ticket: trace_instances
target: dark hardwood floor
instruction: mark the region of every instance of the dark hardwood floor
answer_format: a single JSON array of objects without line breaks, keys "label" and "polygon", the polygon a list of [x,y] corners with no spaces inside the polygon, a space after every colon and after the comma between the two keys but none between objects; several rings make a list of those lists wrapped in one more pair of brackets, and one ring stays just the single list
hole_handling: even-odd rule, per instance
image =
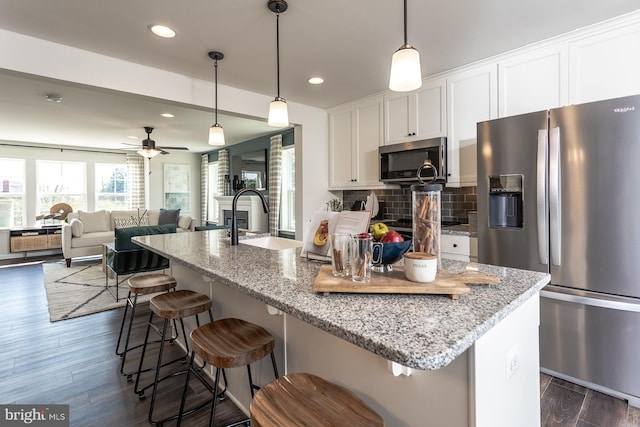
[{"label": "dark hardwood floor", "polygon": [[[133,391],[133,384],[119,374],[120,358],[113,353],[123,310],[115,310],[50,324],[40,263],[3,267],[0,262],[0,324],[3,328],[0,343],[0,403],[37,404],[69,404],[71,426],[146,426],[150,396],[140,401]],[[593,427],[640,426],[640,410],[629,406],[627,402],[541,373],[540,385],[542,426],[577,427]],[[159,418],[176,413],[185,377],[179,376],[163,382],[157,405]],[[245,418],[228,398],[217,407],[216,425],[224,425]],[[189,402],[200,402],[210,397],[204,387],[193,380]],[[208,410],[204,409],[186,419],[184,426],[208,425]],[[140,315],[135,326],[136,336],[143,336],[146,316]],[[178,346],[168,346],[170,352],[178,354]],[[171,369],[180,370],[185,366],[176,362]],[[134,369],[131,362],[126,369]],[[142,379],[149,381],[149,374]],[[155,361],[152,355],[148,360]]]},{"label": "dark hardwood floor", "polygon": [[[0,267],[0,322],[3,332],[0,336],[0,404],[70,404],[70,425],[75,426],[148,426],[147,417],[151,397],[149,392],[146,399],[140,400],[133,390],[133,384],[119,373],[120,358],[114,353],[122,315],[121,309],[53,323],[49,322],[47,302],[43,284],[42,268],[40,264],[24,265],[14,267]],[[158,419],[177,413],[185,377],[182,375],[163,381],[156,405]],[[246,417],[228,398],[217,406],[216,425],[225,425]],[[192,387],[189,402],[204,402],[211,395],[197,381],[191,381]],[[183,425],[190,426],[208,425],[208,407],[183,420]],[[135,331],[138,337],[143,337],[149,308],[147,304],[136,322]],[[170,366],[163,373],[184,369],[185,365],[179,362]],[[167,345],[169,353],[179,356],[179,346]],[[147,384],[153,374],[149,373],[143,377],[143,384]],[[155,363],[155,353],[147,358],[151,363]],[[132,370],[135,363],[128,364],[127,369]],[[177,424],[169,421],[168,426]]]},{"label": "dark hardwood floor", "polygon": [[541,426],[582,427],[629,427],[640,426],[640,409],[628,405],[625,401],[549,375],[542,373],[540,383],[541,405]]}]

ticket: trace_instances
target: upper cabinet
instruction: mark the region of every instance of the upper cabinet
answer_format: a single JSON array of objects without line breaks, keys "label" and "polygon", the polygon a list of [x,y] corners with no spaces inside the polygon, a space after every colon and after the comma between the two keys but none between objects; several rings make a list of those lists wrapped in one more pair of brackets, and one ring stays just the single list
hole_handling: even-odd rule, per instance
[{"label": "upper cabinet", "polygon": [[[476,135],[478,122],[569,105],[631,95],[640,93],[640,12],[627,16],[478,62],[425,80],[421,89],[406,93],[389,92],[360,104],[350,104],[331,114],[330,175],[332,189],[361,188],[379,188],[383,185],[378,180],[377,144],[391,144],[442,136],[447,136],[448,187],[477,185],[477,152]],[[383,104],[385,120],[381,118]]]},{"label": "upper cabinet", "polygon": [[532,50],[509,57],[498,63],[499,118],[559,107],[568,104],[568,50],[565,44],[559,44],[548,48]]},{"label": "upper cabinet", "polygon": [[446,136],[446,84],[445,79],[424,80],[422,87],[412,92],[390,93],[384,96],[385,139],[383,144],[387,145],[410,141],[436,137]]},{"label": "upper cabinet", "polygon": [[383,104],[382,97],[372,97],[336,108],[329,111],[329,190],[360,189],[383,188],[384,184],[379,181],[378,162],[378,149],[383,140]]},{"label": "upper cabinet", "polygon": [[476,143],[477,123],[483,121],[497,118],[498,93],[497,88],[497,66],[493,64],[472,67],[447,76],[447,105],[448,121],[447,156],[448,172],[447,185],[452,187],[463,186],[477,185],[477,164]]},{"label": "upper cabinet", "polygon": [[570,104],[576,104],[631,95],[640,94],[640,31],[640,24],[635,23],[606,31],[569,43],[570,69]]}]

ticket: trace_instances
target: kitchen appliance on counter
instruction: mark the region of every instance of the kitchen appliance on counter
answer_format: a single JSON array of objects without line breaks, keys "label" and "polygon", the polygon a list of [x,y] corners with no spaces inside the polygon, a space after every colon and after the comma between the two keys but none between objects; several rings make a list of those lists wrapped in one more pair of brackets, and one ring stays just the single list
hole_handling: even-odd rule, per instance
[{"label": "kitchen appliance on counter", "polygon": [[628,400],[631,405],[640,407],[640,372],[637,368],[637,356],[640,352],[640,281],[635,269],[640,239],[640,223],[637,216],[640,205],[637,188],[640,181],[640,96],[630,96],[478,123],[478,244],[479,262],[551,273],[551,283],[541,291],[540,362],[543,371]]},{"label": "kitchen appliance on counter", "polygon": [[[442,137],[383,146],[379,147],[379,177],[382,182],[398,184],[414,184],[418,183],[417,171],[426,163],[427,159],[434,168],[425,171],[422,177],[423,179],[432,177],[441,182],[446,182],[446,138]],[[437,176],[433,176],[434,170],[439,172]]]}]

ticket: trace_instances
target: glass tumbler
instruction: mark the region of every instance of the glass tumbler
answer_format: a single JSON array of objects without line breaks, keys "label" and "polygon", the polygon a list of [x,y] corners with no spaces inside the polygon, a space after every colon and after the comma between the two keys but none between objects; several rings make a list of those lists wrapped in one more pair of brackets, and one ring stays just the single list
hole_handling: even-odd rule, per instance
[{"label": "glass tumbler", "polygon": [[332,266],[332,275],[338,277],[346,277],[350,275],[349,264],[349,254],[351,235],[347,234],[330,234],[329,238]]},{"label": "glass tumbler", "polygon": [[364,234],[356,235],[352,237],[351,244],[350,265],[351,263],[351,277],[353,282],[365,283],[370,281],[372,265],[372,238],[370,234],[366,233]]}]

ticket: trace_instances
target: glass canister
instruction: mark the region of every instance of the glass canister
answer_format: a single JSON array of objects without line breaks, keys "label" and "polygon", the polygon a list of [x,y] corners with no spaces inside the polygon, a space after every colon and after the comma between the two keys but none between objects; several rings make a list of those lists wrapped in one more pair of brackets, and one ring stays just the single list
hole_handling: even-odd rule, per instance
[{"label": "glass canister", "polygon": [[438,270],[441,270],[441,258],[440,254],[441,250],[441,193],[443,188],[441,184],[421,184],[412,186],[413,238],[413,252],[424,252],[431,255],[436,255],[438,262]]}]

